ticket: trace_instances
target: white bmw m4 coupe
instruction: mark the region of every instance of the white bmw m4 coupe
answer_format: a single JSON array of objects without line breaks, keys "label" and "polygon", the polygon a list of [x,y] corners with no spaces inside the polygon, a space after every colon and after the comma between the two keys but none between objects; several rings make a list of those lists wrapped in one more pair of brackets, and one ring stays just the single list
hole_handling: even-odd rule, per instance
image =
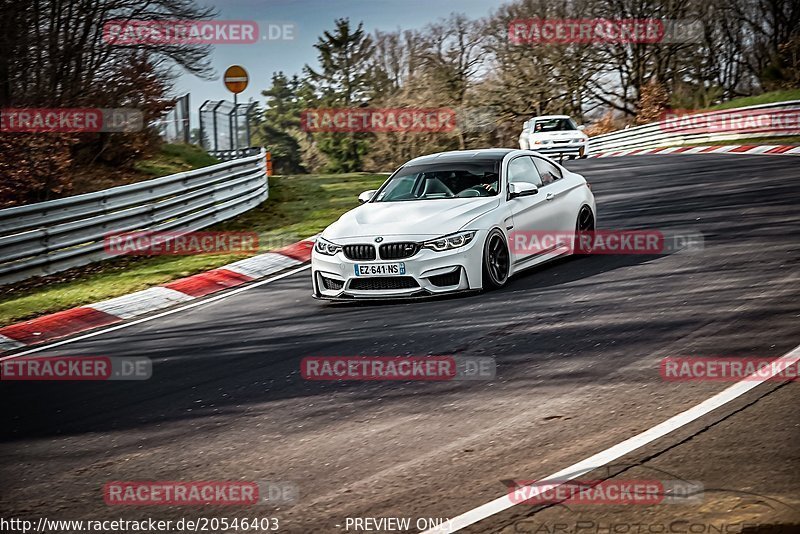
[{"label": "white bmw m4 coupe", "polygon": [[462,291],[502,287],[510,276],[524,269],[572,252],[574,244],[556,240],[550,247],[515,246],[532,236],[547,232],[563,235],[594,231],[596,216],[595,200],[586,179],[532,150],[485,149],[439,153],[413,159],[394,172],[378,190],[366,191],[359,196],[362,205],[344,214],[317,238],[312,254],[313,294],[315,298],[338,300],[427,296]]}]

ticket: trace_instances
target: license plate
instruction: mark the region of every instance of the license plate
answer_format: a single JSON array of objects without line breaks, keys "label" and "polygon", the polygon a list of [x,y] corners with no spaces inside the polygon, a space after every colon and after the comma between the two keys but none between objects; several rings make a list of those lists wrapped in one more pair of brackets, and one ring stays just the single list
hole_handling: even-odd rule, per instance
[{"label": "license plate", "polygon": [[355,276],[386,276],[405,275],[405,264],[401,262],[402,263],[378,264],[354,264]]}]

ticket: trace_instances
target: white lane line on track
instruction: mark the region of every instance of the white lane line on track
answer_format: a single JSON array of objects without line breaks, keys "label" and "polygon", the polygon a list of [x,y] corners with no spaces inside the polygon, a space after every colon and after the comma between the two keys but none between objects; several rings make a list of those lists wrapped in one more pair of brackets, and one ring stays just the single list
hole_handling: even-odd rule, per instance
[{"label": "white lane line on track", "polygon": [[[576,478],[603,466],[672,432],[692,422],[735,399],[771,378],[784,366],[790,366],[800,360],[800,345],[774,362],[782,365],[770,365],[770,372],[763,377],[757,372],[731,386],[703,402],[637,435],[538,481],[530,486],[531,490],[525,494],[526,498],[535,496],[545,489],[540,483],[546,481],[555,483],[551,487]],[[423,534],[437,534],[455,532],[516,505],[508,494],[473,509],[422,533]]]},{"label": "white lane line on track", "polygon": [[310,268],[310,264],[308,264],[274,277],[269,278],[204,299],[200,299],[187,304],[154,315],[104,328],[86,334],[40,346],[15,354],[3,357],[0,357],[0,362],[16,358],[33,353],[44,351],[52,348],[97,336],[110,332],[153,320],[203,305],[209,304],[229,297],[256,287],[291,276]]}]

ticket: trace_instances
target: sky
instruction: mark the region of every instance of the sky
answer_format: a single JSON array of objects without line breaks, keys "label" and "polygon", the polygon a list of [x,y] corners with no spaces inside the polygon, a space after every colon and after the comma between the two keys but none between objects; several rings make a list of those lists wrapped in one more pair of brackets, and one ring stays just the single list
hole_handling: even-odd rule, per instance
[{"label": "sky", "polygon": [[256,20],[262,28],[269,22],[294,24],[296,29],[294,40],[265,41],[252,44],[218,44],[213,47],[211,61],[216,73],[216,80],[206,81],[188,73],[181,73],[177,80],[174,91],[176,96],[189,92],[193,127],[196,126],[197,110],[205,100],[232,100],[233,95],[225,89],[221,77],[227,67],[234,64],[242,65],[248,72],[250,80],[247,89],[239,95],[239,103],[253,99],[263,105],[261,91],[269,87],[272,73],[282,71],[288,75],[300,74],[304,65],[317,66],[317,51],[313,46],[323,31],[332,29],[336,18],[348,17],[354,23],[363,21],[367,32],[419,28],[456,12],[465,14],[471,18],[480,18],[489,14],[507,0],[218,0],[203,3],[218,10],[220,20]]}]

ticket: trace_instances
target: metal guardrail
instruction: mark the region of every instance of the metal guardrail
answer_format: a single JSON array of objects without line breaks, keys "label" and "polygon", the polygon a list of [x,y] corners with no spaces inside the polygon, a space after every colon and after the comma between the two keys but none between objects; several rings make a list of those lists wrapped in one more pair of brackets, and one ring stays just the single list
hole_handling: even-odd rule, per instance
[{"label": "metal guardrail", "polygon": [[210,155],[222,161],[227,161],[252,155],[258,154],[261,149],[256,147],[250,147],[248,148],[242,148],[234,150],[206,150]]},{"label": "metal guardrail", "polygon": [[111,257],[105,250],[104,238],[110,234],[143,231],[194,231],[233,217],[256,206],[268,198],[269,189],[266,168],[265,150],[261,149],[257,154],[207,167],[86,194],[0,210],[0,286],[36,276],[51,274]]},{"label": "metal guardrail", "polygon": [[[661,147],[755,138],[764,138],[795,135],[800,135],[800,122],[796,121],[800,114],[800,100],[794,100],[694,114],[692,117],[697,126],[679,129],[671,128],[663,121],[630,128],[589,138],[589,153],[593,154],[626,149],[645,149]],[[744,117],[759,117],[776,122],[782,115],[797,113],[793,121],[787,121],[785,127],[777,127],[764,129],[760,128],[755,131],[745,129],[734,131],[707,132],[700,126],[706,118],[709,122],[730,115],[740,114]]]}]

